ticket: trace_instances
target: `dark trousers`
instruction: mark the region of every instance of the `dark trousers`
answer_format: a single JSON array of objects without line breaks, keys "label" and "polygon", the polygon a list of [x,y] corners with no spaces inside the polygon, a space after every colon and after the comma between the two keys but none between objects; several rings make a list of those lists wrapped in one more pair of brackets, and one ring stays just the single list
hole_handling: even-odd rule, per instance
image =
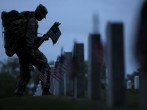
[{"label": "dark trousers", "polygon": [[44,88],[48,88],[49,90],[50,84],[50,76],[51,72],[50,71],[50,67],[48,63],[47,58],[45,56],[39,49],[35,48],[33,50],[33,54],[30,54],[28,53],[26,48],[20,48],[16,53],[19,59],[20,69],[20,74],[18,78],[17,84],[17,88],[20,92],[24,92],[25,88],[29,81],[30,77],[31,70],[30,66],[32,66],[32,65],[36,67],[40,72],[40,79],[42,86],[43,90]]}]

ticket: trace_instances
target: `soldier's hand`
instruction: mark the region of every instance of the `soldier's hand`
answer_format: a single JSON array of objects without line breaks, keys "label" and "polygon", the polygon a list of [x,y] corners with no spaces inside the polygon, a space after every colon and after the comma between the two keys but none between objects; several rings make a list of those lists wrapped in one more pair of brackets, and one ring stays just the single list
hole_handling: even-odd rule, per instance
[{"label": "soldier's hand", "polygon": [[55,22],[55,24],[57,27],[62,23],[57,22]]},{"label": "soldier's hand", "polygon": [[44,34],[43,36],[45,41],[49,40],[49,36],[48,38],[47,34]]}]

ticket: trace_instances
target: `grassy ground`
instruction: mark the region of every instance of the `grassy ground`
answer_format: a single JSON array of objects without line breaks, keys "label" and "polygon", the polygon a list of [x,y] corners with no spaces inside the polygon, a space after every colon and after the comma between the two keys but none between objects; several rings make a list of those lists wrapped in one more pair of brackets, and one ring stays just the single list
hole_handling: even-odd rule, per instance
[{"label": "grassy ground", "polygon": [[35,97],[31,96],[19,97],[14,97],[4,98],[0,99],[0,110],[137,110],[139,109],[138,102],[138,98],[139,94],[138,91],[130,90],[131,91],[127,91],[126,98],[126,106],[123,108],[118,107],[108,108],[106,105],[106,96],[104,90],[102,93],[102,97],[100,101],[91,101],[85,98],[76,99],[76,98],[61,96],[41,96]]}]

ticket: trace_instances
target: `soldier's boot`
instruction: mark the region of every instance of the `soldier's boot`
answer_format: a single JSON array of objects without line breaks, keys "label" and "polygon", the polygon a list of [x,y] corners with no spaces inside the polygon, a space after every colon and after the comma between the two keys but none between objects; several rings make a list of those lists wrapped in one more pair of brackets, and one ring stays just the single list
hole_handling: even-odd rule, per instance
[{"label": "soldier's boot", "polygon": [[29,74],[28,77],[23,77],[25,78],[20,77],[17,82],[16,89],[15,88],[14,95],[17,96],[24,96],[24,92],[26,88],[26,84],[27,85],[30,78]]},{"label": "soldier's boot", "polygon": [[42,91],[42,96],[45,95],[52,95],[52,94],[49,90],[49,88],[43,88]]},{"label": "soldier's boot", "polygon": [[40,76],[42,88],[42,95],[52,95],[50,91],[49,92],[50,86],[50,71],[46,71],[48,72],[45,72],[45,74],[41,74],[41,78]]}]

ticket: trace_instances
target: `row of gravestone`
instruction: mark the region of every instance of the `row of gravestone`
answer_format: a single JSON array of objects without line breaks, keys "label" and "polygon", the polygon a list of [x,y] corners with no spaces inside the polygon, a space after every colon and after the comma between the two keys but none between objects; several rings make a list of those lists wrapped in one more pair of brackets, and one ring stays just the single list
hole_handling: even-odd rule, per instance
[{"label": "row of gravestone", "polygon": [[[49,66],[51,67],[51,84],[50,91],[55,95],[66,95],[80,97],[84,97],[85,88],[85,82],[84,65],[84,44],[82,43],[75,43],[74,47],[73,52],[65,52],[61,51],[61,55],[57,57],[57,58],[54,64]],[[36,96],[41,95],[41,86],[39,82],[35,95]],[[38,91],[40,92],[37,92]]]},{"label": "row of gravestone", "polygon": [[[63,66],[59,66],[59,69],[59,70],[55,70],[56,62],[59,62],[60,56],[57,59],[54,66],[52,68],[51,86],[50,90],[52,91],[54,95],[70,95],[76,97],[85,97],[85,93],[87,93],[87,97],[90,99],[95,100],[99,100],[101,96],[101,74],[102,68],[104,61],[104,57],[106,61],[107,71],[108,75],[107,73],[107,98],[108,106],[119,105],[124,105],[125,97],[124,73],[124,61],[123,36],[124,38],[123,31],[123,24],[121,23],[115,23],[111,22],[113,23],[108,23],[107,28],[107,44],[105,52],[104,51],[103,46],[101,41],[101,37],[99,33],[90,34],[88,38],[88,64],[87,83],[87,87],[85,87],[85,83],[84,62],[84,44],[82,43],[76,43],[75,42],[74,47],[72,52],[65,52],[61,54],[64,55],[66,68],[60,68]],[[63,77],[60,77],[62,73]],[[60,71],[60,74],[58,74],[59,72]]]},{"label": "row of gravestone", "polygon": [[[84,44],[82,43],[76,43],[75,41],[74,46],[72,52],[64,52],[62,51],[60,56],[58,56],[56,62],[55,60],[55,64],[51,66],[52,71],[51,78],[51,86],[50,91],[55,95],[66,95],[73,96],[78,98],[85,97],[86,95],[86,91],[89,98],[93,99],[97,99],[96,100],[100,98],[100,66],[102,62],[103,61],[99,62],[98,59],[103,59],[102,52],[102,46],[100,42],[100,35],[98,34],[93,34],[89,36],[89,56],[88,67],[91,67],[88,69],[90,69],[88,73],[88,90],[86,90],[86,76],[85,78],[86,73],[84,73]],[[39,89],[35,92],[36,95],[37,91],[41,91],[40,83],[38,86]],[[96,49],[99,48],[100,50]],[[100,54],[98,53],[101,52]]]},{"label": "row of gravestone", "polygon": [[[116,106],[125,106],[126,102],[126,96],[125,73],[124,52],[124,27],[123,23],[119,22],[109,22],[107,25],[106,31],[107,41],[104,49],[101,41],[101,37],[99,33],[90,34],[88,38],[88,67],[87,80],[87,84],[85,84],[84,62],[84,44],[82,43],[76,43],[75,42],[74,47],[72,52],[62,52],[61,56],[57,58],[57,59],[55,63],[52,68],[51,87],[50,89],[54,95],[60,95],[73,96],[78,98],[85,97],[85,94],[89,99],[96,100],[100,100],[101,96],[101,77],[102,69],[104,62],[106,65],[107,70],[106,79],[106,90],[107,104],[109,107]],[[54,69],[58,67],[58,70]],[[62,64],[60,62],[61,60]]]},{"label": "row of gravestone", "polygon": [[55,63],[55,64],[52,69],[51,86],[51,90],[54,95],[68,95],[78,97],[84,97],[85,87],[85,82],[84,65],[84,44],[80,43],[75,43],[74,46],[73,52],[65,52],[61,54],[62,55],[58,57]]},{"label": "row of gravestone", "polygon": [[130,80],[127,80],[126,88],[129,89],[133,89],[133,88],[138,90],[140,86],[139,80],[139,76],[134,76],[134,81]]}]

